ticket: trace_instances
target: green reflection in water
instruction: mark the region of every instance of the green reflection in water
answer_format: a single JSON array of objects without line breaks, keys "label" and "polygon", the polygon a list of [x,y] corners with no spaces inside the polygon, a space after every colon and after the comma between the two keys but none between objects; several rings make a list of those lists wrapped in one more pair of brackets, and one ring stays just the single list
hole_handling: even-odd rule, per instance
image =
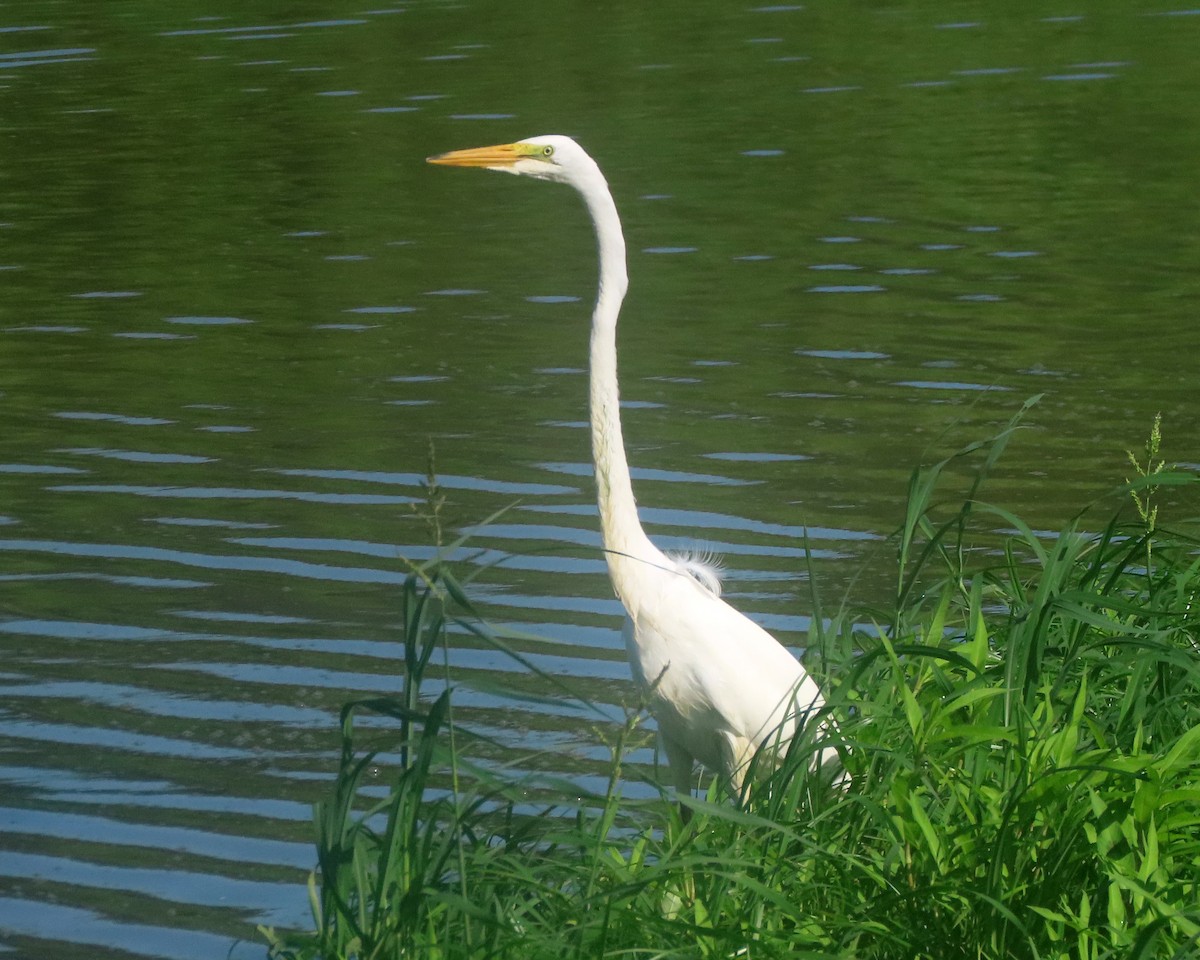
[{"label": "green reflection in water", "polygon": [[[111,691],[93,700],[32,694],[5,705],[17,723],[189,740],[231,751],[262,750],[259,763],[151,756],[82,735],[55,748],[0,730],[14,762],[147,782],[166,777],[182,793],[310,801],[333,741],[329,729],[227,720],[230,702],[331,712],[369,676],[383,685],[394,669],[394,579],[430,537],[405,504],[420,491],[361,478],[422,474],[430,436],[443,474],[480,481],[447,489],[446,524],[472,523],[521,497],[487,547],[536,558],[483,574],[483,604],[546,635],[545,653],[576,659],[583,689],[605,704],[619,701],[615,604],[595,561],[583,371],[595,256],[586,216],[568,190],[426,167],[427,154],[555,131],[576,136],[602,163],[625,219],[632,283],[620,337],[627,434],[651,533],[728,543],[734,601],[761,616],[797,621],[806,613],[796,541],[769,530],[827,529],[814,565],[827,597],[869,601],[883,589],[876,536],[893,529],[911,466],[992,431],[1030,395],[1045,392],[987,492],[1037,526],[1053,527],[1125,475],[1124,457],[1162,410],[1168,459],[1198,462],[1193,338],[1200,292],[1195,196],[1200,119],[1194,83],[1200,16],[1157,16],[1113,0],[1053,11],[1038,3],[876,5],[440,3],[330,9],[328,4],[9,4],[0,23],[0,409],[5,425],[0,511],[6,540],[118,546],[106,553],[1,550],[0,612],[29,622],[98,624],[101,635],[2,634],[6,669],[37,692],[87,680]],[[163,806],[157,822],[305,840],[297,824]],[[529,715],[472,693],[467,712],[510,736],[562,734],[562,714]],[[286,576],[294,563],[371,569],[364,581]],[[563,737],[563,769],[593,770],[588,735]],[[185,696],[215,705],[207,722],[153,710]],[[201,909],[193,926],[248,933],[244,919]],[[113,700],[130,686],[148,691],[143,711]],[[46,803],[34,790],[7,794],[19,806]],[[199,565],[157,563],[162,556],[219,558]],[[85,790],[56,804],[91,812]],[[364,543],[365,560],[328,547]],[[688,482],[715,473],[734,483]]]}]

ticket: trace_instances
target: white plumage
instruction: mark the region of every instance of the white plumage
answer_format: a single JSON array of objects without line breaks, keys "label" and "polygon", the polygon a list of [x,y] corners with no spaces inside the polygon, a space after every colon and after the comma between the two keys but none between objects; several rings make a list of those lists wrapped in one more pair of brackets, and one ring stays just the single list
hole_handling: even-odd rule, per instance
[{"label": "white plumage", "polygon": [[[690,790],[695,761],[724,776],[733,791],[739,791],[748,761],[763,743],[787,743],[800,725],[824,705],[820,690],[795,657],[766,631],[721,599],[713,571],[691,558],[670,557],[651,543],[638,519],[621,431],[616,350],[617,317],[627,286],[624,240],[616,207],[603,175],[591,157],[569,137],[549,135],[497,146],[458,151],[429,158],[435,164],[485,168],[566,183],[578,190],[591,216],[599,246],[599,289],[593,316],[590,349],[590,402],[592,439],[601,528],[611,582],[628,615],[624,636],[634,677],[648,695],[669,763],[672,783],[680,790]],[[826,747],[821,761],[832,761],[837,753]]]}]

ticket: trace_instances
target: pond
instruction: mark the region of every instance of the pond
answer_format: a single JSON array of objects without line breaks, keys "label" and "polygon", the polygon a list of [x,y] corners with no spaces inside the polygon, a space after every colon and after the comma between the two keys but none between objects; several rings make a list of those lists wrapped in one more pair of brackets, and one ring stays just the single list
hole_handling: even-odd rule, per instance
[{"label": "pond", "polygon": [[[1196,96],[1200,9],[1099,0],[1088,3],[696,4],[687,5],[384,1],[372,4],[14,0],[0,7],[0,405],[5,437],[0,463],[0,943],[24,955],[193,958],[263,956],[254,925],[305,925],[312,811],[335,767],[337,710],[349,698],[399,689],[398,588],[410,566],[478,526],[453,556],[488,619],[536,636],[521,647],[533,663],[615,717],[634,699],[598,538],[586,419],[586,348],[595,277],[594,241],[582,205],[565,187],[425,165],[428,154],[554,132],[575,136],[603,167],[623,216],[632,278],[619,338],[625,432],[644,524],[659,544],[721,554],[730,601],[798,648],[814,603],[885,604],[893,585],[893,544],[911,470],[999,432],[1031,396],[1039,395],[983,493],[1048,532],[1121,483],[1160,411],[1168,460],[1199,468],[1195,332],[1200,318],[1200,103]],[[512,660],[456,634],[450,661],[461,718],[512,750],[546,752],[556,770],[589,784],[606,757],[594,719]],[[434,517],[424,484],[431,462],[444,498]],[[965,489],[966,468],[952,470],[949,498]],[[1195,509],[1165,498],[1164,518]]]}]

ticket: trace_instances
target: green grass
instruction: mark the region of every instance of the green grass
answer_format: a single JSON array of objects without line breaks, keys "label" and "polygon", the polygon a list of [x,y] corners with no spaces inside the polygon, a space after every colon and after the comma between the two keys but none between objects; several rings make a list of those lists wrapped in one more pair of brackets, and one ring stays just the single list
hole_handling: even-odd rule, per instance
[{"label": "green grass", "polygon": [[[977,485],[952,507],[936,500],[947,461],[913,475],[907,514],[894,540],[898,555],[895,603],[886,612],[821,611],[816,594],[808,660],[826,686],[851,782],[843,788],[810,769],[809,757],[823,744],[798,737],[780,763],[758,763],[749,796],[736,804],[713,787],[685,823],[666,796],[637,803],[621,796],[623,754],[639,725],[637,714],[615,735],[608,790],[579,800],[579,789],[547,778],[513,778],[472,762],[472,740],[454,724],[450,692],[430,702],[419,690],[452,621],[501,642],[473,613],[453,572],[437,564],[411,575],[402,595],[407,660],[403,697],[349,704],[343,713],[343,752],[336,786],[317,812],[319,865],[311,882],[313,932],[264,932],[276,958],[793,958],[1162,958],[1200,955],[1200,561],[1194,539],[1170,530],[1153,505],[1164,489],[1196,480],[1155,466],[1148,455],[1146,470],[1122,494],[1133,508],[1098,526],[1084,513],[1052,539],[1036,535],[1014,515],[979,502]],[[389,794],[371,805],[360,788],[375,755],[360,747],[353,719],[364,710],[395,717],[400,759]],[[1002,451],[1008,433],[962,453],[979,459],[981,479]]]}]

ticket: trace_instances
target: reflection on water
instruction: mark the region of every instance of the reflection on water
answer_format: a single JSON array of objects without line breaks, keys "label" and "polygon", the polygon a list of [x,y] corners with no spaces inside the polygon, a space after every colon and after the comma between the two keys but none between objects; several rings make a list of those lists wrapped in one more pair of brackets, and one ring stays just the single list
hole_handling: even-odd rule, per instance
[{"label": "reflection on water", "polygon": [[[606,755],[593,728],[619,721],[630,698],[617,604],[605,580],[588,461],[584,362],[595,256],[585,215],[567,191],[529,190],[508,178],[437,176],[421,162],[433,152],[559,130],[578,136],[602,163],[624,216],[633,285],[621,329],[623,412],[644,523],[661,546],[720,553],[732,601],[797,648],[808,630],[809,566],[826,601],[880,602],[891,588],[889,543],[912,466],[994,432],[1030,394],[1047,394],[1014,439],[989,496],[1049,530],[1125,475],[1124,457],[1162,410],[1169,457],[1194,463],[1195,171],[1200,122],[1190,84],[1200,20],[1191,9],[1141,12],[1113,1],[1075,15],[994,8],[969,21],[933,1],[872,9],[830,4],[692,4],[688,26],[666,10],[640,10],[636,24],[551,5],[403,5],[311,20],[272,0],[219,17],[136,0],[115,18],[81,2],[30,2],[0,8],[0,100],[9,134],[0,211],[0,398],[7,430],[0,460],[0,942],[20,955],[60,955],[72,943],[96,957],[218,957],[261,957],[253,925],[306,923],[311,807],[331,777],[341,703],[399,690],[398,587],[411,567],[443,546],[490,617],[519,631],[522,657],[581,697],[570,699],[466,632],[454,632],[446,664],[461,723],[492,738],[476,760],[493,765],[538,750],[581,786],[600,784]],[[431,447],[442,502],[435,520],[424,485]],[[511,65],[542,49],[537,84]],[[630,769],[654,762],[639,746]]]}]

